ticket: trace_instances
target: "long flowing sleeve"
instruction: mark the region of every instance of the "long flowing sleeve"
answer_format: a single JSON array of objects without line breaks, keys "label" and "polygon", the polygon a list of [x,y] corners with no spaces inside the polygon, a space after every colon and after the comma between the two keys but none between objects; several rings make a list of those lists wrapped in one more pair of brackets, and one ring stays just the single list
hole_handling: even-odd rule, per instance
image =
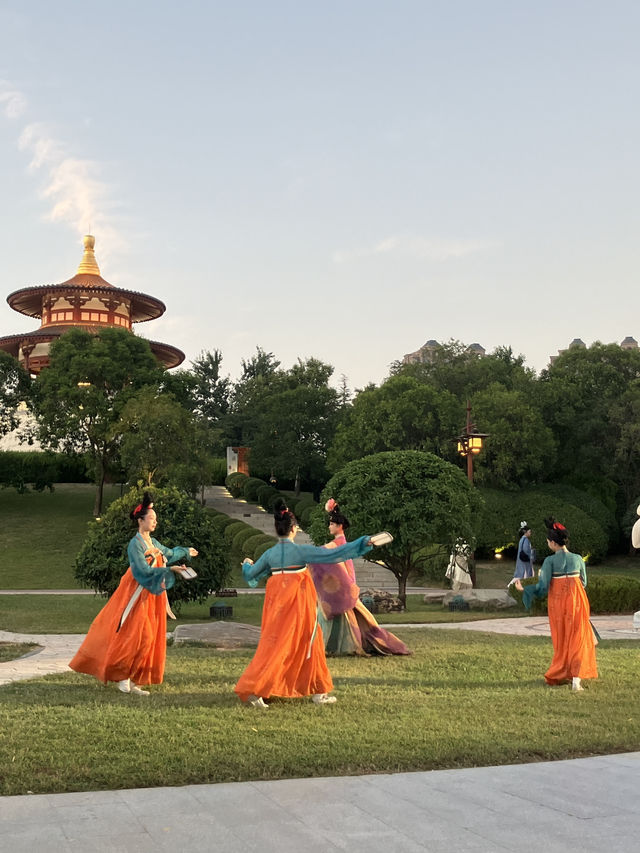
[{"label": "long flowing sleeve", "polygon": [[[145,546],[137,535],[130,542],[127,549],[129,562],[134,579],[142,586],[153,594],[158,595],[174,586],[175,582],[174,572],[164,567],[156,567],[150,566],[145,557]],[[155,542],[156,547],[160,548],[164,554],[164,549]]]},{"label": "long flowing sleeve", "polygon": [[588,587],[587,586],[587,579],[586,566],[584,560],[580,557],[580,578],[584,588]]},{"label": "long flowing sleeve", "polygon": [[328,549],[324,546],[303,545],[295,546],[303,563],[334,563],[358,557],[363,555],[371,550],[373,546],[369,544],[370,536],[363,536],[345,544],[332,549]]},{"label": "long flowing sleeve", "polygon": [[152,538],[152,542],[163,554],[168,565],[172,564],[190,557],[189,548],[180,546],[173,548],[169,548],[163,545],[156,540]]},{"label": "long flowing sleeve", "polygon": [[534,599],[542,599],[547,596],[553,569],[553,557],[549,556],[544,561],[540,570],[538,582],[524,587],[522,598],[524,606],[527,610],[531,609]]}]

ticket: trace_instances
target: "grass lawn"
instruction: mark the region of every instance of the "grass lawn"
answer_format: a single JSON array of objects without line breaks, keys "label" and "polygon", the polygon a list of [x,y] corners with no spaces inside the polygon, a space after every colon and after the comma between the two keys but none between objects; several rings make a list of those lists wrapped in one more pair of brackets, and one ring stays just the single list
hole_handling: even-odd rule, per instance
[{"label": "grass lawn", "polygon": [[14,643],[0,642],[0,663],[13,660],[26,654],[36,648],[36,644],[22,643]]},{"label": "grass lawn", "polygon": [[[72,589],[78,586],[73,573],[73,563],[86,535],[87,524],[92,518],[95,487],[89,484],[60,484],[55,486],[55,491],[17,493],[14,489],[0,489],[0,513],[4,568],[0,577],[0,589]],[[119,487],[108,485],[105,489],[105,506],[119,494]]]},{"label": "grass lawn", "polygon": [[[18,633],[86,633],[91,622],[106,602],[105,598],[89,595],[25,595],[0,596],[0,629]],[[421,595],[408,596],[408,610],[403,613],[381,614],[375,616],[381,624],[466,621],[481,619],[525,615],[525,611],[519,608],[502,611],[451,612],[440,605],[423,603]],[[236,598],[224,599],[211,598],[204,604],[189,603],[182,605],[177,622],[168,621],[168,631],[180,624],[210,621],[209,608],[214,601],[223,601],[233,607],[233,618],[225,620],[260,626],[263,600],[262,595],[241,595]]]},{"label": "grass lawn", "polygon": [[400,634],[415,650],[410,658],[333,659],[330,664],[339,701],[335,706],[315,707],[307,700],[274,701],[267,712],[241,706],[233,692],[234,684],[251,657],[252,651],[217,651],[202,647],[170,647],[164,684],[153,688],[151,697],[127,696],[86,676],[74,674],[50,676],[0,687],[0,795],[35,793],[402,771],[479,766],[565,758],[640,749],[640,717],[637,713],[637,647],[631,642],[602,642],[598,652],[601,680],[588,685],[583,694],[572,694],[568,688],[545,688],[541,680],[551,656],[550,640],[427,630]]}]

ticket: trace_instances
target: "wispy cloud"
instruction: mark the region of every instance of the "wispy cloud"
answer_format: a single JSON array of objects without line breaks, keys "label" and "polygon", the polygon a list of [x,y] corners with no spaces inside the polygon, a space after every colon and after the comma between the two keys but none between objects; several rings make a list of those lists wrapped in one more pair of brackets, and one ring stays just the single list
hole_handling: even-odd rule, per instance
[{"label": "wispy cloud", "polygon": [[334,262],[340,264],[359,259],[381,255],[396,254],[404,256],[442,262],[493,249],[500,246],[500,242],[480,239],[470,240],[439,238],[429,238],[412,235],[393,235],[382,240],[372,246],[360,248],[336,251],[333,255]]},{"label": "wispy cloud", "polygon": [[102,167],[95,161],[76,157],[66,144],[54,135],[45,124],[36,122],[25,123],[24,118],[28,111],[28,100],[24,94],[5,80],[0,80],[0,104],[7,119],[12,120],[22,119],[18,136],[18,147],[30,155],[28,171],[41,177],[40,195],[49,205],[44,217],[50,221],[65,223],[81,236],[91,231],[99,237],[101,248],[100,256],[104,258],[109,253],[120,251],[127,245],[118,226],[115,210],[116,206],[111,188],[101,177]]}]

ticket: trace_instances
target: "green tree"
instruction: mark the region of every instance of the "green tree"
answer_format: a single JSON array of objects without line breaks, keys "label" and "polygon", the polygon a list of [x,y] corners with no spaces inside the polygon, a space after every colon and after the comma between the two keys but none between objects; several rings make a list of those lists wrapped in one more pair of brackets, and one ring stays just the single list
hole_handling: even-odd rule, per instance
[{"label": "green tree", "polygon": [[25,371],[15,358],[4,351],[0,351],[0,436],[7,434],[18,426],[17,413],[19,404],[29,398],[31,384],[29,374]]},{"label": "green tree", "polygon": [[496,487],[508,487],[513,484],[530,485],[548,477],[553,469],[556,457],[555,441],[552,431],[545,423],[541,411],[534,407],[523,391],[510,390],[495,382],[470,398],[474,422],[482,425],[481,431],[489,434],[482,453],[474,460],[474,474],[478,483]]},{"label": "green tree", "polygon": [[[459,537],[473,545],[482,500],[461,470],[432,454],[416,451],[397,451],[380,453],[350,462],[329,480],[320,499],[322,505],[331,497],[339,501],[341,509],[351,522],[350,533],[353,538],[387,529],[394,537],[393,543],[370,553],[368,558],[381,563],[397,577],[400,600],[406,603],[406,584],[411,572],[421,570],[439,548],[445,564],[452,545]],[[311,527],[312,538],[318,543],[326,541],[326,515],[319,509],[314,515]]]},{"label": "green tree", "polygon": [[453,437],[459,427],[460,407],[454,396],[447,391],[441,391],[413,377],[402,374],[388,378],[380,387],[370,387],[360,392],[338,426],[328,454],[327,463],[330,471],[337,471],[348,462],[367,455],[390,450],[421,450],[452,458],[454,451]]},{"label": "green tree", "polygon": [[127,401],[118,422],[114,426],[114,432],[121,436],[120,451],[121,462],[131,482],[142,478],[149,487],[153,481],[160,486],[166,483],[175,467],[188,464],[194,441],[194,422],[190,413],[166,393],[161,394],[153,386],[145,386]]},{"label": "green tree", "polygon": [[118,427],[123,410],[130,398],[145,385],[158,386],[162,373],[147,341],[123,329],[105,328],[94,334],[78,328],[69,331],[51,345],[50,366],[39,374],[34,384],[33,406],[38,422],[38,437],[45,448],[88,452],[93,462],[96,493],[94,515],[100,515],[105,477],[108,467],[117,458],[123,433]]}]

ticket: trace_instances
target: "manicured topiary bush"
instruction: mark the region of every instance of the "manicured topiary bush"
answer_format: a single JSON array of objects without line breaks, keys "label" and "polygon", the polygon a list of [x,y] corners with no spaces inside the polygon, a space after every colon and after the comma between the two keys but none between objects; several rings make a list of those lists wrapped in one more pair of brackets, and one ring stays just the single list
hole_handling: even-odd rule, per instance
[{"label": "manicured topiary bush", "polygon": [[[199,557],[184,562],[191,562],[198,575],[196,579],[186,581],[178,578],[174,587],[167,592],[172,605],[185,601],[204,601],[211,590],[224,586],[228,575],[228,549],[218,533],[210,516],[204,508],[174,487],[153,489],[154,507],[158,516],[158,526],[153,537],[168,547],[178,546],[193,547],[199,551]],[[98,592],[111,595],[128,567],[127,545],[138,529],[129,517],[129,512],[142,500],[143,490],[137,487],[112,503],[99,521],[90,521],[88,535],[75,561],[75,576],[80,583]]]},{"label": "manicured topiary bush", "polygon": [[238,498],[242,496],[244,484],[248,478],[246,475],[240,472],[235,472],[227,475],[225,482],[225,486],[234,498]]},{"label": "manicured topiary bush", "polygon": [[224,528],[223,535],[227,543],[231,546],[235,534],[239,532],[247,527],[243,521],[237,520],[233,520],[231,524],[228,525]]},{"label": "manicured topiary bush", "polygon": [[258,500],[258,490],[267,484],[264,480],[253,477],[249,477],[244,482],[243,491],[243,495],[246,500],[255,504]]},{"label": "manicured topiary bush", "polygon": [[279,493],[278,491],[273,485],[265,484],[259,488],[257,494],[257,498],[259,505],[263,507],[264,509],[268,509],[268,502],[270,498]]}]

